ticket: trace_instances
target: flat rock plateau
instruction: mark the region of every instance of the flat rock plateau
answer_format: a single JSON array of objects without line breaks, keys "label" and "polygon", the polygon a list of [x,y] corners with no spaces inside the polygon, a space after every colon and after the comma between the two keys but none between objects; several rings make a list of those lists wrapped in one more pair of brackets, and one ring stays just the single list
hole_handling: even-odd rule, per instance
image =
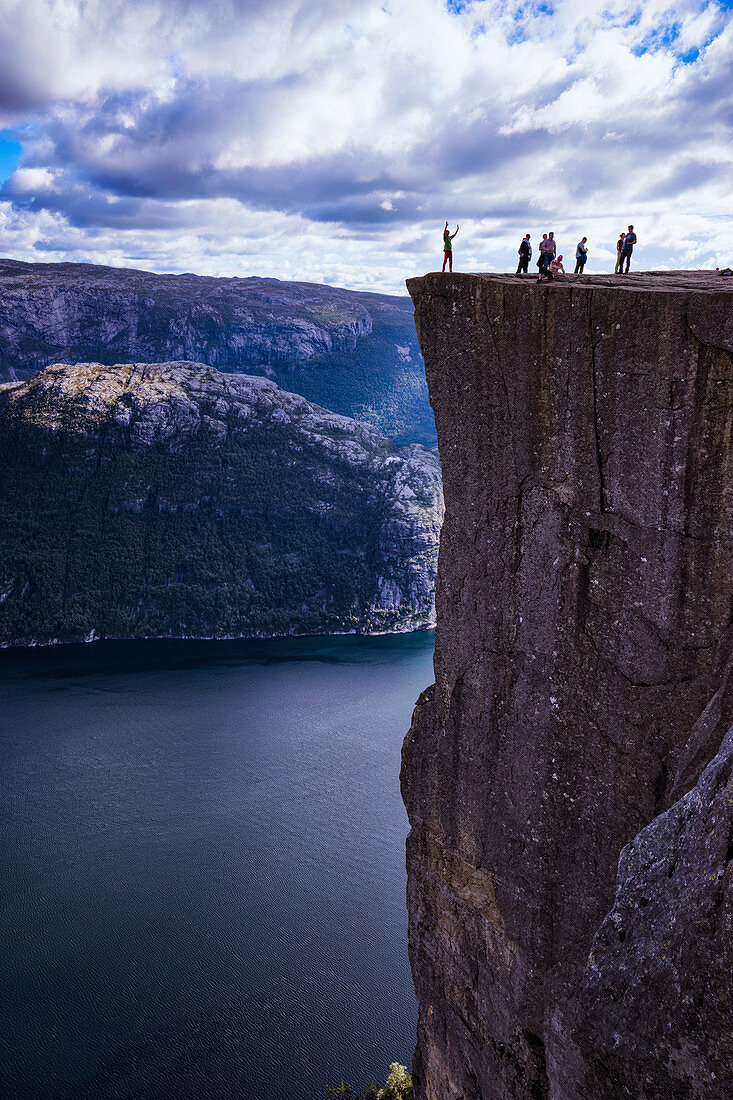
[{"label": "flat rock plateau", "polygon": [[420,1013],[414,1075],[416,1100],[728,1100],[733,1094],[733,426],[733,284],[713,273],[667,272],[574,277],[537,286],[533,277],[435,273],[408,281],[438,434],[446,503],[438,570],[435,682],[419,699],[403,752],[402,786],[411,826],[408,842],[409,944]]},{"label": "flat rock plateau", "polygon": [[0,554],[0,644],[31,644],[113,637],[223,637],[397,631],[429,627],[435,622],[433,598],[442,505],[438,455],[417,443],[400,448],[371,426],[323,409],[259,376],[225,374],[200,363],[52,364],[28,382],[0,386],[0,506],[4,518]]}]

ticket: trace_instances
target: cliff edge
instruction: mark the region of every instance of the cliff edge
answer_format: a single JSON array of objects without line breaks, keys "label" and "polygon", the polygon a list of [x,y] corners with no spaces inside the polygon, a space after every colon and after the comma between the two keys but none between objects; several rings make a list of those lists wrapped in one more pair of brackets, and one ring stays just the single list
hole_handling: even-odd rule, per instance
[{"label": "cliff edge", "polygon": [[403,751],[403,792],[412,828],[408,841],[409,947],[420,1012],[414,1075],[417,1100],[597,1100],[632,1097],[721,1099],[733,1095],[733,745],[728,731],[733,721],[733,286],[711,274],[672,272],[619,278],[586,276],[537,287],[533,280],[494,275],[430,275],[408,281],[438,434],[446,508],[439,555],[435,684],[420,697]]}]

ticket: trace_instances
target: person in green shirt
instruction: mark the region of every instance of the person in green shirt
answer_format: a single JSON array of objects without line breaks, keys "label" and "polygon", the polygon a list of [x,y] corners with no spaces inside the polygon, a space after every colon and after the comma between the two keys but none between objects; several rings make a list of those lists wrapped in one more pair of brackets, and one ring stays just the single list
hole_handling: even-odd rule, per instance
[{"label": "person in green shirt", "polygon": [[457,223],[455,232],[451,235],[448,228],[448,221],[446,221],[443,233],[443,245],[444,257],[443,261],[442,272],[445,272],[446,262],[448,262],[450,272],[452,272],[452,239],[457,235],[459,228]]}]

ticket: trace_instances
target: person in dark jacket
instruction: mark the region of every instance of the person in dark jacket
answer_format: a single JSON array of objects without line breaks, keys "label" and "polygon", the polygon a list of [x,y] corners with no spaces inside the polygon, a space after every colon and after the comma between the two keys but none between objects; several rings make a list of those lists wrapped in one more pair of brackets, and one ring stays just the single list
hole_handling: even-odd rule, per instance
[{"label": "person in dark jacket", "polygon": [[576,247],[576,258],[575,273],[578,274],[578,273],[582,274],[587,258],[587,237],[584,236]]},{"label": "person in dark jacket", "polygon": [[625,233],[621,232],[616,246],[617,250],[617,257],[614,274],[620,273],[622,261],[622,254],[625,238]]},{"label": "person in dark jacket", "polygon": [[537,268],[541,270],[544,265],[545,259],[545,254],[543,246],[548,238],[547,233],[542,233],[542,240],[539,245],[539,249],[538,256],[536,263]]},{"label": "person in dark jacket", "polygon": [[554,237],[554,232],[550,232],[548,236],[543,234],[543,239],[539,246],[540,254],[538,265],[540,278],[545,274],[549,265],[555,256],[557,247]]},{"label": "person in dark jacket", "polygon": [[524,273],[528,273],[528,264],[532,254],[532,250],[530,242],[530,235],[528,232],[521,242],[518,251],[519,257],[519,261],[516,274]]}]

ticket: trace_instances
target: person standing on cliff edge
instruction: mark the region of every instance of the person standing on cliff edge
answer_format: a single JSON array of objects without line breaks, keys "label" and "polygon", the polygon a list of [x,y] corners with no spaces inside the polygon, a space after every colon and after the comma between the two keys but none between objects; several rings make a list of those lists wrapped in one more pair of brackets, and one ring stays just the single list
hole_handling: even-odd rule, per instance
[{"label": "person standing on cliff edge", "polygon": [[532,250],[530,242],[530,235],[528,232],[521,242],[518,250],[519,258],[518,266],[515,274],[528,273],[528,264],[532,254]]},{"label": "person standing on cliff edge", "polygon": [[452,272],[452,240],[457,234],[459,230],[459,226],[457,223],[455,232],[451,235],[448,229],[448,221],[446,221],[443,233],[443,246],[444,256],[442,270],[443,274],[445,272],[446,262],[448,262],[450,272]]},{"label": "person standing on cliff edge", "polygon": [[[627,234],[625,235],[622,249],[619,261],[619,273],[628,273],[634,245],[636,244],[637,240],[633,225],[629,225]],[[625,271],[621,271],[625,259]]]},{"label": "person standing on cliff edge", "polygon": [[539,246],[540,254],[538,264],[540,280],[545,275],[550,264],[555,256],[557,247],[554,238],[554,232],[550,232],[548,237],[548,235],[543,234],[543,239]]},{"label": "person standing on cliff edge", "polygon": [[588,249],[587,248],[587,237],[584,236],[576,247],[576,257],[575,274],[582,274],[587,258]]}]

